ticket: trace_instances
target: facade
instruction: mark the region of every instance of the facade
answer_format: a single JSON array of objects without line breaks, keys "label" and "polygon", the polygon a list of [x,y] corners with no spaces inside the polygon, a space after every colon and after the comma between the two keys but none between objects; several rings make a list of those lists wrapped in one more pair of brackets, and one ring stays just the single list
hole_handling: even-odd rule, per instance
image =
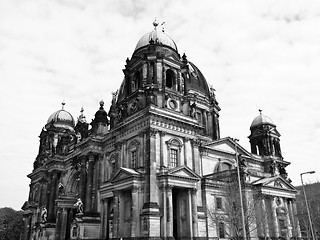
[{"label": "facade", "polygon": [[[25,239],[125,239],[129,238],[160,239],[173,238],[177,239],[198,238],[228,238],[238,234],[227,218],[220,218],[227,215],[227,198],[235,195],[233,212],[236,212],[235,203],[241,188],[244,209],[252,212],[252,222],[246,222],[246,233],[251,239],[281,237],[300,237],[299,225],[296,220],[295,189],[290,183],[285,169],[290,163],[283,160],[280,148],[280,135],[271,119],[260,113],[252,122],[250,129],[251,152],[246,150],[230,137],[221,138],[219,126],[219,107],[214,91],[200,71],[184,54],[180,56],[175,42],[162,30],[157,29],[158,24],[154,21],[154,30],[146,34],[139,40],[131,58],[126,60],[124,79],[118,91],[113,94],[110,110],[106,112],[102,101],[91,123],[87,123],[82,110],[76,124],[71,114],[62,108],[51,115],[41,132],[39,152],[34,163],[34,169],[28,176],[31,180],[29,197],[22,208],[25,213]],[[236,181],[238,184],[233,194],[228,193]]]}]

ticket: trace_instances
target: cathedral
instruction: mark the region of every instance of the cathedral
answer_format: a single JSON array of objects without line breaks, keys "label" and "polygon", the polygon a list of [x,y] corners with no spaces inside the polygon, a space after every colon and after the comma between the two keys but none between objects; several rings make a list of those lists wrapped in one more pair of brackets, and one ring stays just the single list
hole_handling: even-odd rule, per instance
[{"label": "cathedral", "polygon": [[214,91],[196,65],[184,54],[180,55],[176,44],[155,21],[152,30],[141,37],[136,46],[131,57],[126,60],[123,80],[118,90],[114,92],[108,111],[102,100],[92,121],[88,124],[82,108],[76,122],[63,103],[61,109],[52,114],[42,128],[40,135],[39,150],[34,162],[33,170],[28,176],[31,181],[28,199],[23,205],[25,229],[23,240],[113,239],[288,239],[301,237],[295,201],[297,192],[287,175],[286,168],[290,163],[283,159],[280,144],[280,135],[274,122],[260,111],[250,126],[249,139],[251,147],[250,152],[239,145],[236,139],[220,136],[219,117],[220,108]]}]

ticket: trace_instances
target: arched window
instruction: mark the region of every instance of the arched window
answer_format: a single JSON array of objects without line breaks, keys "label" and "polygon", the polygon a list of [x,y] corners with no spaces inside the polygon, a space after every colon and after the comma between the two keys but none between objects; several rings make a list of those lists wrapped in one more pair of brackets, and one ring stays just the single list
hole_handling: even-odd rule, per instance
[{"label": "arched window", "polygon": [[132,93],[136,91],[140,86],[140,71],[136,71],[133,76],[131,81],[131,85],[130,87],[131,91],[130,92]]},{"label": "arched window", "polygon": [[167,146],[168,156],[168,166],[173,168],[181,165],[181,150],[182,146],[181,142],[177,139],[172,139],[166,142]]},{"label": "arched window", "polygon": [[214,172],[219,172],[223,171],[232,170],[234,168],[234,164],[231,160],[227,159],[220,159],[216,166],[215,167]]},{"label": "arched window", "polygon": [[80,172],[75,170],[70,174],[70,177],[68,181],[66,187],[67,185],[67,187],[66,191],[72,194],[78,194],[79,190],[79,184],[80,176]]},{"label": "arched window", "polygon": [[174,72],[170,69],[166,70],[166,87],[172,89],[176,90],[176,81]]},{"label": "arched window", "polygon": [[219,171],[231,170],[232,168],[232,166],[228,163],[222,162],[224,163],[221,163],[219,167]]}]

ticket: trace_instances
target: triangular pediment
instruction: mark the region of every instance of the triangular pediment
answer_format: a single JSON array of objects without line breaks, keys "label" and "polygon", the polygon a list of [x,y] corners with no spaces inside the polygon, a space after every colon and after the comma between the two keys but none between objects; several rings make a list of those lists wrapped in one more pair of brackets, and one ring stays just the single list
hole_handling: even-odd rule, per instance
[{"label": "triangular pediment", "polygon": [[185,178],[200,179],[200,176],[193,171],[189,168],[186,166],[181,166],[176,168],[170,169],[167,173],[167,175],[183,177]]},{"label": "triangular pediment", "polygon": [[291,190],[296,191],[295,187],[292,185],[287,181],[280,176],[275,176],[273,177],[269,177],[260,179],[252,183],[254,185],[260,185],[261,187],[276,188],[276,189]]},{"label": "triangular pediment", "polygon": [[35,202],[29,201],[25,201],[22,207],[20,208],[25,211],[31,209],[35,209],[37,208],[37,204]]},{"label": "triangular pediment", "polygon": [[204,146],[206,148],[214,150],[231,154],[235,154],[235,153],[237,149],[238,154],[241,154],[245,156],[249,156],[250,154],[247,150],[237,143],[234,142],[230,137],[226,137],[209,143]]},{"label": "triangular pediment", "polygon": [[140,175],[141,174],[136,171],[132,169],[121,167],[119,170],[111,180],[111,182],[115,182],[121,180],[130,178],[135,177],[139,177]]}]

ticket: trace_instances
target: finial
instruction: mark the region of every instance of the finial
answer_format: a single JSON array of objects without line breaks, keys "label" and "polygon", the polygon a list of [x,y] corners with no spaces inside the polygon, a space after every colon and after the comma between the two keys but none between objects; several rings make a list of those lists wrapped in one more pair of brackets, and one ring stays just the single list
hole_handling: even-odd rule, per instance
[{"label": "finial", "polygon": [[154,28],[155,26],[155,31],[156,29],[159,24],[156,19],[156,17],[153,23]]},{"label": "finial", "polygon": [[81,112],[81,115],[83,115],[84,109],[82,105],[80,112]]},{"label": "finial", "polygon": [[100,102],[100,110],[103,110],[104,102],[102,99]]},{"label": "finial", "polygon": [[261,113],[259,114],[262,115],[262,110],[261,109],[257,110]]},{"label": "finial", "polygon": [[65,104],[65,100],[63,100],[61,104],[62,104],[62,110],[64,110],[64,107],[66,103]]}]

